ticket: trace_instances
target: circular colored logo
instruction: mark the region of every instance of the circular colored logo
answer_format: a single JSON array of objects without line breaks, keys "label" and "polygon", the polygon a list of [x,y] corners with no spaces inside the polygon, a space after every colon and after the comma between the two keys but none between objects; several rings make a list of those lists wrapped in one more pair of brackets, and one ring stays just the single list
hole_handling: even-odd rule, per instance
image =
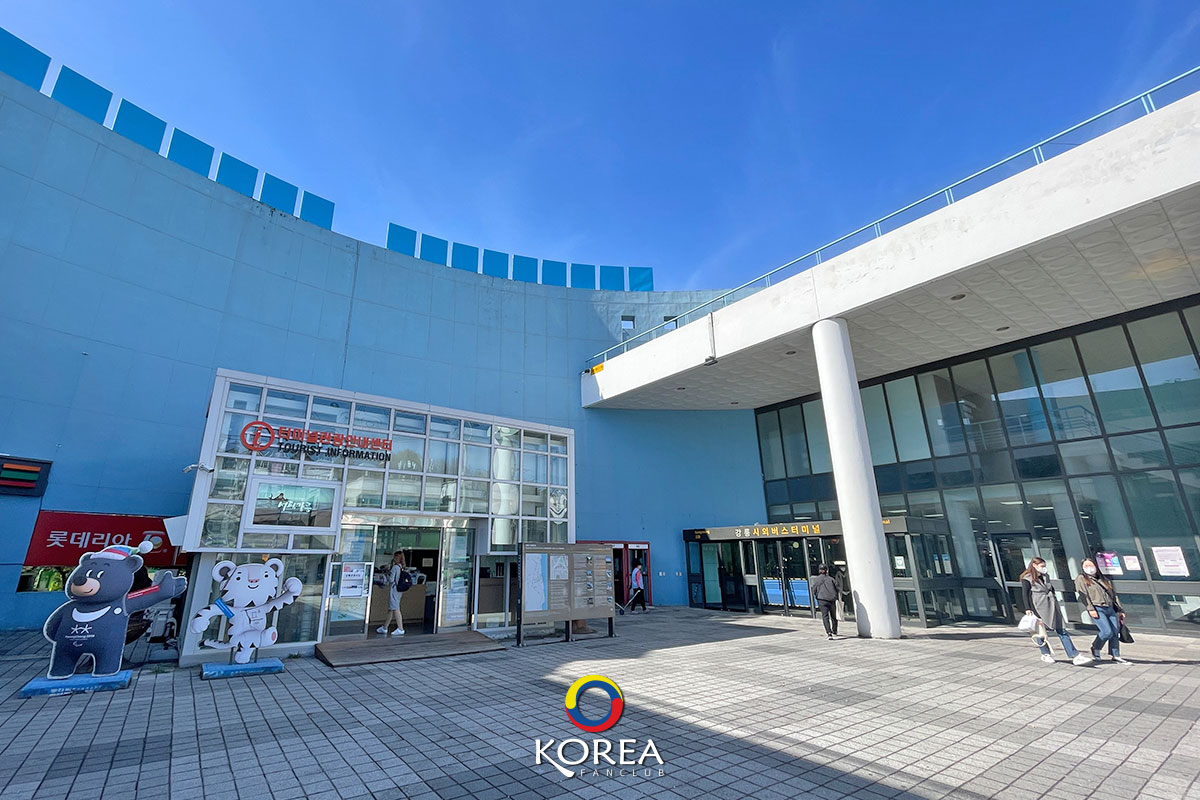
[{"label": "circular colored logo", "polygon": [[[566,692],[565,705],[568,717],[575,726],[586,732],[593,733],[603,732],[614,726],[621,716],[623,709],[623,696],[618,686],[608,678],[598,675],[586,675],[575,681]],[[605,716],[597,720],[586,718],[579,710],[579,699],[588,689],[598,689],[606,693],[610,700],[610,708]]]},{"label": "circular colored logo", "polygon": [[244,426],[240,435],[241,442],[247,449],[253,452],[260,452],[270,447],[275,437],[275,430],[270,424],[260,421],[252,421]]}]

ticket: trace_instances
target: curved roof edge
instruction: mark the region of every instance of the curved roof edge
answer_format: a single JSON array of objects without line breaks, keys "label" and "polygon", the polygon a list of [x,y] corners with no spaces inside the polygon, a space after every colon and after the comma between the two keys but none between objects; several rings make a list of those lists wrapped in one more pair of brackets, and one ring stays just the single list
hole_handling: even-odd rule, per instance
[{"label": "curved roof edge", "polygon": [[[175,127],[122,97],[116,104],[112,92],[64,65],[51,85],[47,86],[51,57],[0,26],[0,71],[155,153],[246,196],[325,229],[332,230],[335,203],[230,155]],[[615,291],[654,291],[653,268],[575,263],[514,254],[451,241],[389,222],[385,244],[367,242],[429,262],[498,278],[570,288]]]}]

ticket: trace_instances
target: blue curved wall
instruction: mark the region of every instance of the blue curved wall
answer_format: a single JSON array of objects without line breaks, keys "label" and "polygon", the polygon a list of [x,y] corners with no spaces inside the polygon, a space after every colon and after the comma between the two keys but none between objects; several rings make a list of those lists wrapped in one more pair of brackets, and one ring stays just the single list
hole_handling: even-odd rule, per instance
[{"label": "blue curved wall", "polygon": [[702,302],[715,293],[588,291],[512,281],[440,266],[350,239],[262,204],[169,161],[0,73],[0,453],[54,461],[48,490],[42,499],[0,495],[0,627],[37,627],[62,597],[14,591],[38,509],[165,515],[185,514],[192,478],[180,471],[198,455],[209,392],[218,367],[575,428],[577,537],[652,541],[655,601],[660,604],[686,603],[680,529],[765,518],[753,413],[581,410],[578,377],[587,357],[619,341],[621,315],[635,315],[640,330]]}]

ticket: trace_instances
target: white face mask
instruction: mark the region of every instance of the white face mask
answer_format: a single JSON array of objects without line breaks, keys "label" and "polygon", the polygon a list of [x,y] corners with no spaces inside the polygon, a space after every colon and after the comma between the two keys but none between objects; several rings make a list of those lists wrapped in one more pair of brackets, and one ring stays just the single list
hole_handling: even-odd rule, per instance
[{"label": "white face mask", "polygon": [[1093,566],[1085,566],[1083,569],[1084,573],[1090,576],[1095,576],[1097,569]]},{"label": "white face mask", "polygon": [[1048,565],[1044,564],[1036,565],[1036,569],[1039,573],[1044,575],[1048,573]]}]

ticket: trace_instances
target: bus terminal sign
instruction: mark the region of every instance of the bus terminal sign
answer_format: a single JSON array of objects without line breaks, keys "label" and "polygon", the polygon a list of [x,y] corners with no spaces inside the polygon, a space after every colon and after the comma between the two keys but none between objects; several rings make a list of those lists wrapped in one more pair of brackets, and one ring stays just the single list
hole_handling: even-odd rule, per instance
[{"label": "bus terminal sign", "polygon": [[241,442],[250,452],[260,453],[274,446],[282,453],[302,453],[312,456],[345,457],[390,462],[392,451],[392,439],[385,437],[373,437],[284,426],[274,426],[264,421],[251,421],[244,426],[240,435]]}]

